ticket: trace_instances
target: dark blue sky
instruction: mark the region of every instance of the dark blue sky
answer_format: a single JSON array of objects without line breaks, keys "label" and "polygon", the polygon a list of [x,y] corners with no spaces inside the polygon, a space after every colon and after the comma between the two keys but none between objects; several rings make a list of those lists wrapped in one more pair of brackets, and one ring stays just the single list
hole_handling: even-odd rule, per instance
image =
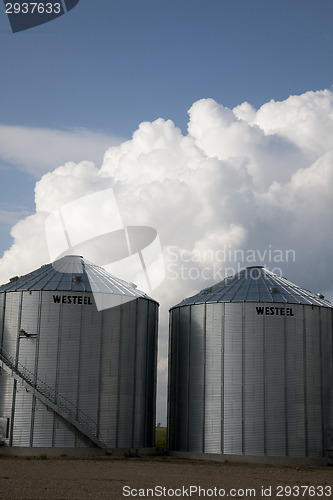
[{"label": "dark blue sky", "polygon": [[2,72],[1,87],[1,114],[0,123],[31,126],[54,127],[78,126],[107,131],[116,135],[130,136],[140,122],[161,117],[170,118],[186,131],[187,111],[193,102],[204,97],[212,97],[230,108],[246,100],[256,107],[271,99],[282,100],[291,95],[330,87],[333,82],[332,48],[333,44],[333,3],[328,0],[250,0],[116,0],[82,0],[71,12],[47,24],[21,33],[12,34],[2,5],[0,32],[0,56]]}]

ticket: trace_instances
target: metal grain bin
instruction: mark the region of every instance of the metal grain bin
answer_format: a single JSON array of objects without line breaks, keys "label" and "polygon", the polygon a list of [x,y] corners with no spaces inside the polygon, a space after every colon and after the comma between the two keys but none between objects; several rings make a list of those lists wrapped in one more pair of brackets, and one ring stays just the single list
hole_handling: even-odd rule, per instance
[{"label": "metal grain bin", "polygon": [[3,445],[25,447],[82,447],[97,446],[101,448],[142,448],[154,446],[156,368],[158,304],[134,286],[114,277],[101,268],[77,256],[66,256],[53,264],[46,265],[28,275],[13,279],[0,288],[0,438]]},{"label": "metal grain bin", "polygon": [[180,451],[241,455],[307,457],[330,457],[333,449],[332,352],[332,305],[321,296],[317,296],[259,266],[245,269],[173,307],[170,311],[170,336],[168,426],[168,446],[171,451]]}]

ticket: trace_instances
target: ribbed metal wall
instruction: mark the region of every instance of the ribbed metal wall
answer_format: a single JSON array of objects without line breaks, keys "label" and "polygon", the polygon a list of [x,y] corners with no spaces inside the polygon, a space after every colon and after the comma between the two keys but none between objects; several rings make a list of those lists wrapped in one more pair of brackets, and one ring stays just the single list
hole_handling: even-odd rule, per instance
[{"label": "ribbed metal wall", "polygon": [[[169,399],[168,430],[169,449],[176,451],[234,454],[303,457],[322,457],[330,455],[332,444],[326,440],[326,435],[333,427],[333,409],[332,386],[333,375],[332,326],[332,308],[292,303],[292,316],[257,314],[257,307],[271,307],[272,303],[252,302],[218,302],[175,306],[170,312]],[[286,308],[289,304],[275,302],[274,307]]]},{"label": "ribbed metal wall", "polygon": [[[0,294],[0,346],[5,354],[11,356],[19,369],[27,372],[35,381],[39,387],[45,387],[56,399],[59,404],[64,402],[77,413],[84,414],[94,428],[93,432],[107,447],[131,448],[152,447],[154,442],[158,304],[148,298],[139,297],[98,312],[91,292],[75,292],[75,296],[82,297],[82,304],[64,303],[54,303],[53,295],[61,295],[69,292],[40,290],[36,291],[19,291],[6,291]],[[7,373],[0,369],[0,417],[9,419],[10,427],[9,437],[2,436],[0,440],[9,446],[68,447],[82,447],[91,446],[89,439],[71,425],[62,417],[48,408]],[[19,336],[21,328],[33,336],[29,337]],[[92,304],[83,304],[86,296]],[[119,304],[119,296],[115,296],[115,303]]]}]

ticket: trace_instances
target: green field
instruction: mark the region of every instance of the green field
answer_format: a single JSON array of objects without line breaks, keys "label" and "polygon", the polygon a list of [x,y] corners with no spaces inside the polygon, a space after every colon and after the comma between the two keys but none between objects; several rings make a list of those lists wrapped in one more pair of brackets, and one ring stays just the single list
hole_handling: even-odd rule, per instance
[{"label": "green field", "polygon": [[166,450],[167,444],[167,428],[165,427],[156,427],[155,432],[155,445],[157,449],[157,451],[162,451]]}]

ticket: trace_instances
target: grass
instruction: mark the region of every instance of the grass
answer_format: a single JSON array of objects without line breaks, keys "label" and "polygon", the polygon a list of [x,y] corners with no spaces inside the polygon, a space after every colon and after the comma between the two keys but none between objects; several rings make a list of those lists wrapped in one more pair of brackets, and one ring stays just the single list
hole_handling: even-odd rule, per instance
[{"label": "grass", "polygon": [[139,458],[140,456],[138,449],[129,449],[124,453],[124,457],[129,458]]},{"label": "grass", "polygon": [[155,448],[156,446],[158,452],[163,452],[166,450],[167,446],[167,428],[165,427],[156,427],[155,432]]}]

